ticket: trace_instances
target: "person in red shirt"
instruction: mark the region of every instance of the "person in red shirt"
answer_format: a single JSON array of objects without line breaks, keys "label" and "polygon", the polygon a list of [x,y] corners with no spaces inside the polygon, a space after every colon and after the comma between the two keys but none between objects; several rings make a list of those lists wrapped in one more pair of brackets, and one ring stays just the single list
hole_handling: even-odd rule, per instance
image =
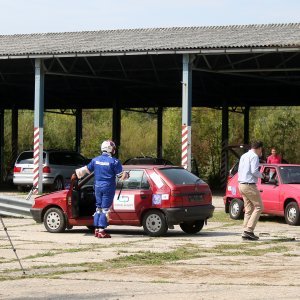
[{"label": "person in red shirt", "polygon": [[272,148],[271,150],[271,154],[272,155],[268,156],[267,161],[268,164],[280,164],[282,161],[282,159],[280,155],[278,155],[275,148]]}]

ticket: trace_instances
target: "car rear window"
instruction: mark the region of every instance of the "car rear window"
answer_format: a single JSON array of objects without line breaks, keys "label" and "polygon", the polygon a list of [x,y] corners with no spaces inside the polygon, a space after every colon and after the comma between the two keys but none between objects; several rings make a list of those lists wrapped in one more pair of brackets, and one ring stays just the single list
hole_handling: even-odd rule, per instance
[{"label": "car rear window", "polygon": [[[33,151],[27,151],[22,153],[21,153],[18,158],[16,163],[19,164],[33,164]],[[45,160],[46,154],[44,151],[43,156],[43,163],[45,163]]]},{"label": "car rear window", "polygon": [[162,168],[164,169],[159,169],[159,171],[172,181],[174,184],[183,185],[187,184],[204,183],[204,181],[200,179],[200,178],[186,170],[182,168]]},{"label": "car rear window", "polygon": [[62,165],[71,166],[84,165],[85,163],[85,159],[81,155],[77,153],[67,152],[51,152],[49,155],[49,163],[55,165]]}]

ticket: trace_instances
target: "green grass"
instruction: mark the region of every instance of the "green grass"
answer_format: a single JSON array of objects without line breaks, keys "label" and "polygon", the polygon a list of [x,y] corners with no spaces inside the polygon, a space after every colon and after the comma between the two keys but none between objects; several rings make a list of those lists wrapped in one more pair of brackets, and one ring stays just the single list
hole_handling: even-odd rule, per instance
[{"label": "green grass", "polygon": [[[31,269],[25,270],[28,275],[20,277],[22,275],[19,269],[14,269],[6,270],[5,273],[0,274],[0,281],[24,278],[59,278],[60,275],[84,272],[103,272],[112,269],[123,269],[132,267],[151,266],[159,266],[170,263],[175,263],[182,260],[189,260],[204,257],[209,255],[218,256],[261,256],[272,253],[282,254],[285,256],[300,256],[295,254],[289,254],[290,249],[287,245],[287,242],[291,243],[291,239],[281,239],[266,241],[246,242],[238,243],[218,244],[209,248],[205,248],[193,243],[188,243],[178,247],[172,251],[166,252],[139,251],[133,254],[121,256],[108,260],[103,263],[85,263],[71,264],[61,263],[63,264],[33,266]],[[62,253],[70,253],[91,250],[90,246],[89,248],[73,248],[58,252]],[[47,252],[27,257],[33,259],[39,257],[53,256],[58,253],[54,251]],[[117,255],[128,253],[125,250],[117,249]],[[293,244],[297,246],[297,243]]]},{"label": "green grass", "polygon": [[209,222],[220,222],[225,223],[223,226],[227,224],[234,225],[238,225],[243,223],[243,220],[234,220],[230,218],[229,214],[228,214],[223,211],[216,211],[213,213],[213,217],[209,219]]}]

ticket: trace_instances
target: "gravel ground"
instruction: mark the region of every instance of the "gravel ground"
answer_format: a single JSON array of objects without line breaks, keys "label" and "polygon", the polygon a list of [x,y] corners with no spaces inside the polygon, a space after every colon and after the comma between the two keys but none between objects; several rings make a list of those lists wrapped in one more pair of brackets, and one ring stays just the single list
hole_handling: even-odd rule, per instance
[{"label": "gravel ground", "polygon": [[22,274],[20,267],[4,230],[0,230],[0,299],[7,299],[181,299],[185,297],[194,299],[299,299],[300,289],[300,232],[299,227],[288,226],[281,218],[262,217],[258,224],[256,233],[260,235],[260,240],[255,242],[242,240],[240,235],[241,231],[241,221],[230,220],[223,212],[222,196],[214,196],[213,203],[216,207],[215,216],[201,232],[195,235],[187,235],[177,226],[164,237],[152,238],[145,236],[141,227],[111,226],[109,230],[112,235],[112,239],[97,239],[84,227],[78,227],[61,234],[52,234],[47,232],[42,224],[37,224],[30,218],[3,218],[9,234],[20,258],[26,274]]}]

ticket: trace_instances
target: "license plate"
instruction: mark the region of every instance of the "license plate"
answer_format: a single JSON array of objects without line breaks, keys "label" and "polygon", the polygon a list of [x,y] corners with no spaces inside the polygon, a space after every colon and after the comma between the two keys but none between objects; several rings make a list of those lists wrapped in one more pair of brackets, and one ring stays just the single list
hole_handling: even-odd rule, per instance
[{"label": "license plate", "polygon": [[31,168],[23,168],[22,172],[25,173],[32,173],[33,169]]},{"label": "license plate", "polygon": [[195,195],[189,195],[189,197],[188,197],[190,202],[195,202],[202,201],[203,199],[203,195],[199,194]]}]

